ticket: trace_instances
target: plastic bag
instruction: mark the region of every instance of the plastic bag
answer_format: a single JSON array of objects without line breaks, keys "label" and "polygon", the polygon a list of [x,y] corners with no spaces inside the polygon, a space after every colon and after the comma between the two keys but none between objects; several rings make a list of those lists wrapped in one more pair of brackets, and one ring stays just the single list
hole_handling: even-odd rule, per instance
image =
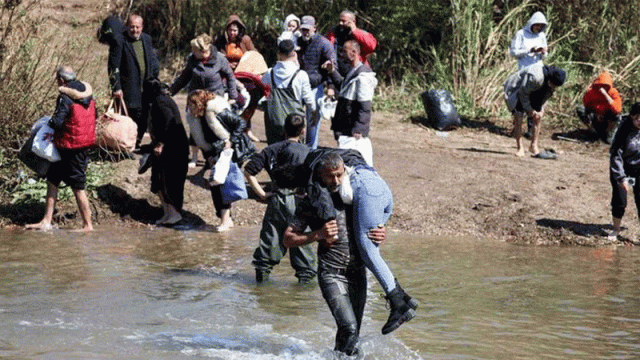
[{"label": "plastic bag", "polygon": [[232,162],[231,161],[228,174],[226,179],[221,189],[222,199],[223,204],[230,204],[236,201],[246,199],[248,198],[248,194],[245,182],[245,179],[240,169],[236,163]]},{"label": "plastic bag", "polygon": [[56,162],[61,160],[59,153],[54,144],[54,130],[49,125],[50,116],[44,116],[35,123],[34,128],[36,128],[35,134],[33,139],[32,150],[34,154],[51,162]]},{"label": "plastic bag", "polygon": [[34,139],[38,130],[42,124],[37,121],[32,128],[31,134],[27,142],[23,145],[18,154],[18,158],[30,169],[32,170],[38,175],[42,177],[46,176],[51,163],[47,160],[43,158],[36,155],[33,151],[33,145]]},{"label": "plastic bag", "polygon": [[421,95],[424,107],[428,117],[429,125],[439,130],[449,130],[461,125],[461,121],[457,113],[453,103],[453,99],[451,95],[447,90],[439,89],[432,89],[425,92]]},{"label": "plastic bag", "polygon": [[338,139],[338,148],[343,149],[353,149],[358,151],[362,156],[366,162],[369,166],[373,166],[372,153],[372,145],[370,139],[367,137],[362,137],[358,139],[351,137],[342,135]]},{"label": "plastic bag", "polygon": [[334,99],[326,95],[325,95],[318,100],[318,106],[321,118],[328,120],[334,117],[337,105],[337,100]]},{"label": "plastic bag", "polygon": [[224,184],[228,175],[233,154],[233,149],[224,149],[220,155],[211,172],[210,184],[213,186],[216,185],[220,185]]}]

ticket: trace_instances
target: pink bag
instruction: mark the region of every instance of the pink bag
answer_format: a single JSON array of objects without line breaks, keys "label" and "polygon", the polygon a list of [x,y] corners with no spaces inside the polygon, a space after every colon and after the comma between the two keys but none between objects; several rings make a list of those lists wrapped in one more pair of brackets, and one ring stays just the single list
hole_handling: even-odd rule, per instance
[{"label": "pink bag", "polygon": [[109,150],[125,152],[131,152],[134,150],[137,136],[137,125],[128,115],[124,101],[121,97],[117,103],[112,99],[105,114],[98,120],[96,144],[101,148]]}]

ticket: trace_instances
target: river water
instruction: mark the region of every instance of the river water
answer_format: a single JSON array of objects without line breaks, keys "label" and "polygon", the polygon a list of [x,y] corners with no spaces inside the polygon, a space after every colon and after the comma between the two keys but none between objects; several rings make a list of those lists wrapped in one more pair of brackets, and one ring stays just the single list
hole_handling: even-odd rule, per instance
[{"label": "river water", "polygon": [[[226,235],[203,231],[176,231],[168,229],[100,229],[89,235],[58,230],[48,232],[0,231],[0,359],[332,359],[335,324],[317,287],[298,286],[287,260],[277,267],[268,285],[255,286],[250,258],[257,241],[258,228],[235,229]],[[516,246],[489,240],[435,238],[391,233],[382,251],[402,286],[422,302],[415,318],[390,335],[379,335],[388,313],[377,282],[369,277],[370,291],[362,330],[361,349],[366,359],[639,359],[640,355],[640,254],[637,248],[548,248]]]}]

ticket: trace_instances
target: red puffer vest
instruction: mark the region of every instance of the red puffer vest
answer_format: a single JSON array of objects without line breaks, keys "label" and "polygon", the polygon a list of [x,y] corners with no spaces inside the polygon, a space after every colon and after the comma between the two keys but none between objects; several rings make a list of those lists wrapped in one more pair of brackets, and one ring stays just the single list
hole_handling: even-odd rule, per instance
[{"label": "red puffer vest", "polygon": [[[54,143],[58,148],[67,149],[79,149],[89,147],[95,145],[96,135],[96,115],[95,100],[91,99],[90,105],[86,107],[79,103],[75,102],[70,106],[70,112],[61,129],[57,130],[54,135]],[[75,101],[93,94],[89,84],[83,83],[86,89],[83,93],[76,90],[64,87],[59,88],[60,92],[71,97]]]}]

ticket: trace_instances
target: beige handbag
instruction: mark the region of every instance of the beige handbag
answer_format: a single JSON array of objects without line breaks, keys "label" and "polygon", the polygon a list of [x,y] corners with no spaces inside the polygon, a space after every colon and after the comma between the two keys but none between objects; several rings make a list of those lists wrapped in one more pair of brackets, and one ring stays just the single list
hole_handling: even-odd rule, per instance
[{"label": "beige handbag", "polygon": [[106,111],[98,121],[96,143],[100,148],[113,151],[132,152],[135,147],[137,135],[137,124],[129,117],[123,98],[118,99],[120,100],[112,99]]}]

